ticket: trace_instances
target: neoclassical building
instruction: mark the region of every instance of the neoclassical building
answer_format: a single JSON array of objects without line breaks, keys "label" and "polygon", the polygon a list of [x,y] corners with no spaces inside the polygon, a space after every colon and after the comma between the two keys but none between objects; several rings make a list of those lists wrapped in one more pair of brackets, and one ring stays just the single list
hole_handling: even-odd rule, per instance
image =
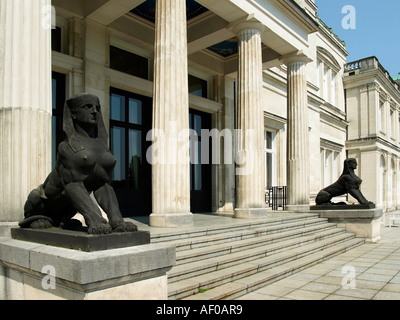
[{"label": "neoclassical building", "polygon": [[[269,210],[265,200],[265,190],[273,186],[287,186],[287,210],[307,210],[319,190],[339,177],[346,150],[347,119],[343,83],[347,53],[345,46],[316,15],[317,8],[313,0],[266,0],[256,1],[234,0],[34,0],[0,0],[0,226],[3,232],[22,218],[24,202],[30,190],[43,182],[55,162],[56,146],[63,138],[61,118],[65,99],[81,92],[93,93],[100,98],[111,150],[118,160],[112,179],[124,216],[150,215],[150,226],[170,227],[192,225],[195,212],[233,213],[239,219],[266,215]],[[393,157],[384,155],[385,169]],[[354,139],[350,139],[347,148],[352,149]],[[391,101],[385,106],[388,116]]]},{"label": "neoclassical building", "polygon": [[392,211],[398,209],[400,205],[400,173],[399,169],[400,163],[400,85],[398,80],[395,82],[376,57],[369,57],[358,61],[350,62],[345,66],[344,85],[346,93],[347,117],[349,124],[346,146],[349,156],[357,159],[359,163],[359,173],[363,181],[363,191],[367,198],[379,205],[386,211]]}]

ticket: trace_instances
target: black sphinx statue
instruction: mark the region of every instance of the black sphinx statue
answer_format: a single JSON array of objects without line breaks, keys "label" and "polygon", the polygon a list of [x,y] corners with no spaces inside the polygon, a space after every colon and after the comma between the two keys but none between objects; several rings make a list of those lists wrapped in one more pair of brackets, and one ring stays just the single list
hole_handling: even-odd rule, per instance
[{"label": "black sphinx statue", "polygon": [[[114,232],[132,232],[137,231],[137,226],[129,222],[125,222],[120,211],[117,197],[110,183],[112,171],[116,163],[116,159],[111,153],[107,145],[108,138],[102,117],[100,103],[98,97],[90,94],[85,93],[73,97],[66,101],[64,108],[63,127],[66,137],[64,141],[59,144],[56,165],[47,178],[44,183],[30,193],[24,207],[24,213],[25,219],[19,224],[21,228],[45,229],[53,227],[58,227],[64,229],[75,229],[82,226],[79,220],[72,219],[78,211],[84,216],[88,234],[108,234]],[[99,205],[108,216],[108,221],[103,217]],[[98,206],[90,196],[92,192],[98,204]]]},{"label": "black sphinx statue", "polygon": [[[366,199],[361,192],[360,187],[362,180],[356,175],[354,171],[357,167],[357,161],[353,158],[349,158],[344,161],[344,168],[342,174],[336,182],[329,186],[321,190],[318,194],[315,201],[317,206],[336,205],[331,202],[332,198],[346,194],[349,194],[353,197],[358,201],[360,205],[374,206],[374,204]],[[342,202],[337,205],[345,205],[347,204]]]}]

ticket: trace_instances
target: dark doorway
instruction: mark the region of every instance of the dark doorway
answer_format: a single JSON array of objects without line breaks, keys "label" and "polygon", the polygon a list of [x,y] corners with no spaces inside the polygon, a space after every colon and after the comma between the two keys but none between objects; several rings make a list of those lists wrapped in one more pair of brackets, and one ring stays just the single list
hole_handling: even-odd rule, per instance
[{"label": "dark doorway", "polygon": [[[190,109],[189,116],[189,125],[192,130],[190,141],[190,153],[191,157],[190,174],[191,196],[191,212],[195,213],[204,212],[211,212],[211,207],[211,143],[207,151],[201,148],[204,137],[201,130],[204,129],[211,130],[211,116],[210,114]],[[208,152],[208,161],[204,161],[205,157]]]}]

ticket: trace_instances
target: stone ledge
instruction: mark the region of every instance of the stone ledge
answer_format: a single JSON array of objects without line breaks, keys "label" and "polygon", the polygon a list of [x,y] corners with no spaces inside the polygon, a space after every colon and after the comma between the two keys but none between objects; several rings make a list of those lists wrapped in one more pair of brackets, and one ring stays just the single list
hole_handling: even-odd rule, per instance
[{"label": "stone ledge", "polygon": [[235,209],[234,210],[234,218],[243,219],[263,218],[267,217],[268,215],[268,209],[266,208],[237,208]]},{"label": "stone ledge", "polygon": [[[85,252],[6,238],[0,238],[0,300],[7,299],[119,299],[168,299],[166,274],[175,264],[175,246],[158,244],[152,244],[93,252]],[[49,266],[55,271],[55,290],[43,289],[43,280],[47,275],[43,269]]]},{"label": "stone ledge", "polygon": [[166,268],[171,268],[175,263],[175,247],[170,245],[152,244],[102,251],[90,252],[85,252],[11,239],[0,240],[0,261],[35,271],[40,272],[45,265],[53,265],[57,270],[57,277],[66,280],[82,284],[84,284],[119,277],[146,272],[157,269]]}]

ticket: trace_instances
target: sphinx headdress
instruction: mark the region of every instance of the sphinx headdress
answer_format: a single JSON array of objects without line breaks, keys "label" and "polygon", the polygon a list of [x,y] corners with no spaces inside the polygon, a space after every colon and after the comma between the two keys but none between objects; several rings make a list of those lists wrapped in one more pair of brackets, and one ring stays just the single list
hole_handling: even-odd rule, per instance
[{"label": "sphinx headdress", "polygon": [[[75,128],[71,113],[71,110],[90,104],[91,105],[96,105],[100,106],[100,102],[98,97],[94,95],[86,93],[82,93],[72,97],[66,101],[64,106],[63,121],[63,130],[65,133],[69,144],[74,152],[78,152],[83,149],[79,138],[75,130]],[[108,137],[107,133],[102,116],[101,108],[98,113],[97,137],[103,144],[108,151]]]}]

